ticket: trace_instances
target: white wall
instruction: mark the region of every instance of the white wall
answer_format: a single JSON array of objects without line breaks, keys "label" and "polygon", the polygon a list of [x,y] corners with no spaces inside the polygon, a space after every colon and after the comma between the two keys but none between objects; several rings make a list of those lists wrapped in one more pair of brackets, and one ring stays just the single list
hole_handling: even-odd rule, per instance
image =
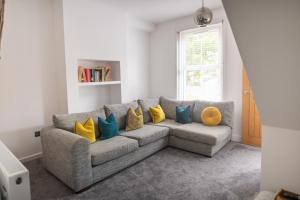
[{"label": "white wall", "polygon": [[94,110],[112,102],[121,103],[117,100],[113,100],[106,94],[109,94],[109,87],[87,87],[79,88],[77,85],[77,59],[84,59],[107,60],[120,61],[121,65],[121,102],[127,102],[139,98],[148,97],[148,86],[149,50],[150,46],[149,35],[152,25],[134,18],[135,17],[129,17],[125,11],[105,4],[98,0],[89,0],[91,1],[79,0],[75,1],[71,0],[64,0],[63,8],[64,12],[64,25],[67,80],[68,104],[68,110],[70,113]]},{"label": "white wall", "polygon": [[56,67],[54,60],[55,56],[54,51],[54,34],[53,5],[51,0],[29,0],[25,1],[19,0],[8,0],[6,4],[4,29],[1,54],[0,66],[1,70],[0,87],[1,98],[0,99],[0,119],[1,123],[0,138],[12,151],[18,158],[23,158],[41,152],[40,138],[34,138],[34,131],[46,125],[50,125],[52,121],[52,114],[60,112],[60,108],[64,106],[57,97],[57,88],[62,87],[57,84]]},{"label": "white wall", "polygon": [[296,193],[300,193],[300,159],[299,155],[300,149],[300,131],[278,128],[267,126],[263,126],[262,133],[263,131],[262,140],[262,162],[261,185],[261,189],[264,190],[274,191],[275,192],[282,188],[287,189]]},{"label": "white wall", "polygon": [[63,1],[59,0],[52,0],[53,4],[53,8],[54,24],[53,22],[54,28],[54,39],[53,43],[54,47],[54,63],[56,70],[56,85],[60,87],[56,87],[56,98],[58,99],[59,103],[59,113],[67,113],[68,109],[67,94],[66,73],[65,49],[64,25],[63,6]]},{"label": "white wall", "polygon": [[224,5],[233,31],[242,56],[260,113],[263,124],[265,125],[290,129],[300,130],[300,88],[299,90],[300,81],[299,77],[300,71],[300,41],[299,37],[300,33],[300,0],[294,0],[285,1],[280,0],[223,0]]},{"label": "white wall", "polygon": [[127,16],[127,28],[126,51],[126,58],[127,60],[125,77],[124,75],[123,80],[126,86],[123,89],[123,101],[127,102],[141,98],[147,98],[149,94],[150,83],[149,85],[150,77],[150,32],[154,29],[153,25],[140,20],[131,16]]},{"label": "white wall", "polygon": [[[191,16],[186,17],[174,20],[157,25],[156,29],[151,34],[151,81],[150,96],[155,97],[163,95],[172,98],[177,98],[177,40],[178,32],[190,28],[195,28],[194,22]],[[213,23],[217,23],[224,20],[223,26],[224,38],[224,87],[223,96],[224,100],[233,101],[235,102],[235,114],[233,136],[234,141],[241,141],[241,130],[242,108],[242,63],[236,43],[226,17],[224,9],[220,9],[214,10],[214,19]]]},{"label": "white wall", "polygon": [[262,189],[278,190],[283,187],[286,189],[300,193],[300,184],[299,167],[300,159],[299,155],[300,149],[299,140],[300,120],[300,92],[299,88],[300,82],[299,76],[300,72],[300,42],[299,38],[300,32],[300,0],[294,0],[284,1],[282,0],[222,0],[247,71],[247,72],[261,116],[263,125],[262,136]]},{"label": "white wall", "polygon": [[52,124],[52,115],[56,113],[79,112],[93,110],[107,103],[112,102],[108,95],[110,87],[99,87],[79,88],[77,84],[77,59],[88,58],[92,59],[121,61],[122,91],[121,101],[126,102],[134,99],[147,97],[149,90],[148,74],[150,51],[150,32],[154,26],[130,16],[122,10],[104,5],[97,0],[86,1],[82,0],[73,1],[69,0],[47,0],[43,1],[35,0],[11,0],[6,2],[5,22],[2,49],[2,58],[0,62],[2,77],[0,81],[0,90],[1,94],[0,103],[0,118],[2,126],[0,132],[0,138],[13,152],[18,158],[26,160],[41,153],[40,139],[33,137],[35,131]]},{"label": "white wall", "polygon": [[92,0],[88,1],[82,0],[63,0],[65,45],[66,65],[67,88],[68,100],[68,110],[70,113],[88,111],[99,108],[105,104],[110,103],[109,88],[105,86],[101,87],[87,87],[79,88],[77,84],[78,83],[77,76],[78,59],[86,59],[105,60],[120,61],[121,65],[121,80],[123,79],[126,62],[126,14],[122,11],[116,8],[110,7],[97,0]]}]

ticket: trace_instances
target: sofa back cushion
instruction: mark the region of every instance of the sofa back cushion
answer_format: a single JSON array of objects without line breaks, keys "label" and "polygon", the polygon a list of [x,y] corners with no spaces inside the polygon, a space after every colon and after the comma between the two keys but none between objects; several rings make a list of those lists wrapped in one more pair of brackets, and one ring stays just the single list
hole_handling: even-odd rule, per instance
[{"label": "sofa back cushion", "polygon": [[222,119],[220,125],[226,125],[232,128],[233,126],[233,121],[234,107],[234,103],[232,102],[219,102],[201,101],[195,101],[195,105],[194,106],[192,120],[195,122],[202,123],[201,116],[202,111],[207,107],[217,107],[220,111],[222,115]]},{"label": "sofa back cushion", "polygon": [[138,104],[141,106],[143,113],[144,123],[148,123],[152,121],[151,116],[149,111],[150,107],[153,107],[159,104],[159,98],[153,98],[151,99],[145,99],[141,100],[141,99],[138,100]]},{"label": "sofa back cushion", "polygon": [[191,110],[193,110],[194,105],[194,101],[183,101],[173,100],[168,98],[162,97],[160,97],[160,104],[164,112],[165,112],[166,118],[176,120],[176,106],[183,106],[188,107],[186,106],[191,106]]},{"label": "sofa back cushion", "polygon": [[74,130],[75,122],[78,121],[82,123],[86,121],[88,118],[92,117],[94,121],[95,131],[96,137],[99,137],[100,133],[98,127],[98,117],[105,117],[105,113],[103,108],[90,112],[77,113],[69,114],[57,114],[53,115],[53,123],[56,128],[62,129],[67,131],[74,132]]},{"label": "sofa back cushion", "polygon": [[116,120],[118,125],[118,129],[121,130],[125,129],[126,125],[126,119],[127,113],[129,109],[129,108],[133,108],[135,110],[138,106],[138,105],[137,101],[133,101],[133,102],[125,104],[119,104],[105,105],[104,107],[105,113],[107,117],[111,115],[109,114],[113,114]]}]

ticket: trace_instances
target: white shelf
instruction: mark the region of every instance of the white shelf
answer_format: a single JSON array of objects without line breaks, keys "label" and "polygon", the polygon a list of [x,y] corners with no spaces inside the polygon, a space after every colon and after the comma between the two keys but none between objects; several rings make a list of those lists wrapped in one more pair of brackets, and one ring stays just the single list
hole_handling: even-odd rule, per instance
[{"label": "white shelf", "polygon": [[106,81],[104,82],[86,82],[78,83],[78,86],[97,86],[112,85],[116,85],[121,84],[121,81]]}]

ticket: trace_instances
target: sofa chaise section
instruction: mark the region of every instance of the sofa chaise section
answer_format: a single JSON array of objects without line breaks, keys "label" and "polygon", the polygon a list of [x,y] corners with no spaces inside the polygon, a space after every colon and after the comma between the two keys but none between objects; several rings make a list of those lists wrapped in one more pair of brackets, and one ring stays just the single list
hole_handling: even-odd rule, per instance
[{"label": "sofa chaise section", "polygon": [[[231,140],[232,133],[232,129],[233,106],[233,102],[219,102],[197,101],[179,101],[166,98],[160,97],[159,101],[165,113],[166,113],[167,121],[154,125],[159,126],[167,126],[171,129],[170,133],[169,144],[170,146],[197,153],[211,157],[223,147]],[[220,125],[216,126],[207,126],[203,125],[200,117],[202,110],[209,106],[213,106],[218,107],[222,114],[222,120]],[[176,119],[176,106],[191,106],[192,110],[191,117],[193,122],[186,124],[179,124],[175,121]]]},{"label": "sofa chaise section", "polygon": [[210,157],[212,157],[229,142],[230,142],[231,138],[232,137],[229,137],[219,143],[220,144],[214,145],[210,145],[202,143],[189,140],[182,139],[175,136],[170,136],[169,139],[169,145],[173,147],[196,153]]},{"label": "sofa chaise section", "polygon": [[202,124],[196,123],[189,123],[191,124],[186,124],[176,128],[173,130],[172,135],[173,136],[183,139],[206,144],[211,145],[216,145],[227,138],[227,137],[231,137],[231,128],[227,126],[222,125],[218,126],[209,127]]}]

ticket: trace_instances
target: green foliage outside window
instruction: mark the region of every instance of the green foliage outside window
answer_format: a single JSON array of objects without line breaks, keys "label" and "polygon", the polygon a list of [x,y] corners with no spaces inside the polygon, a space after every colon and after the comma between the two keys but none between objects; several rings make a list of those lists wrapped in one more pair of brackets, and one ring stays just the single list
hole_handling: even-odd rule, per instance
[{"label": "green foliage outside window", "polygon": [[186,64],[190,66],[199,65],[214,65],[218,64],[218,54],[219,56],[218,49],[218,35],[219,33],[215,31],[211,31],[209,32],[193,34],[189,35],[186,40]]}]

